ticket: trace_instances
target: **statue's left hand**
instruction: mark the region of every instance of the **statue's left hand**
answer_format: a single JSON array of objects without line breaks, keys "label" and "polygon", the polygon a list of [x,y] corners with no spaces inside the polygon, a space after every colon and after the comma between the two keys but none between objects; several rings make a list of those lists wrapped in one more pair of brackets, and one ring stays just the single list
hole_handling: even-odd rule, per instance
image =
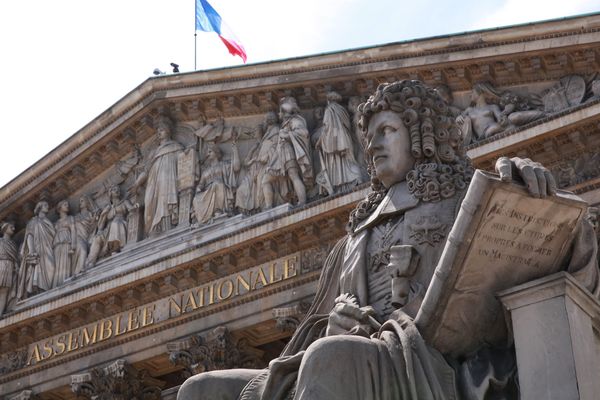
[{"label": "statue's left hand", "polygon": [[496,163],[495,168],[502,181],[511,182],[514,176],[520,177],[527,187],[531,195],[539,198],[543,198],[549,195],[555,195],[557,188],[556,182],[550,171],[541,164],[533,161],[527,158],[523,159],[516,157],[511,158],[505,157],[500,157]]}]

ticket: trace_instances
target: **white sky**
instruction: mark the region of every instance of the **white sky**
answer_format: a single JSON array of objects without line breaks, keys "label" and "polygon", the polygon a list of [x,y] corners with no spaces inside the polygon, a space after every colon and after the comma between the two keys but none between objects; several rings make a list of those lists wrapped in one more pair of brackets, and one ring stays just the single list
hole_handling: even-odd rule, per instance
[{"label": "white sky", "polygon": [[[92,2],[88,0],[3,0],[0,5],[0,69],[3,76],[0,99],[0,114],[3,120],[0,126],[1,149],[0,186],[4,185],[151,76],[155,67],[170,73],[170,62],[178,62],[183,73],[194,69],[194,0],[105,0]],[[417,0],[309,0],[297,1],[275,0],[209,0],[246,48],[249,63],[272,60],[494,27],[600,11],[600,0]],[[240,58],[230,56],[215,34],[198,32],[197,70],[242,64]]]}]

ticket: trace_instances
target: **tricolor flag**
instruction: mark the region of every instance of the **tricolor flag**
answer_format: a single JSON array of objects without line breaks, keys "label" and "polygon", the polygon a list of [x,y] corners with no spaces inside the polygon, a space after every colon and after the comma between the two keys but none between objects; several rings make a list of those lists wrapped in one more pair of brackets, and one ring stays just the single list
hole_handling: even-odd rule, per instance
[{"label": "tricolor flag", "polygon": [[239,55],[245,63],[247,58],[247,56],[244,48],[237,39],[231,30],[214,8],[209,4],[207,0],[196,0],[195,19],[195,31],[216,32],[227,48],[230,54],[235,55]]}]

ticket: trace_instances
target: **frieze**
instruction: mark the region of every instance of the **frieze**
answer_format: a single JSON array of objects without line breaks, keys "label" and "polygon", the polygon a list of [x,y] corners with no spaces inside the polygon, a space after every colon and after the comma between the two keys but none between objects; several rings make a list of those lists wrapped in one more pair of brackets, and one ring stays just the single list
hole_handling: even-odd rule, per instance
[{"label": "frieze", "polygon": [[[303,271],[303,252],[298,252],[212,281],[191,289],[186,290],[88,324],[31,344],[27,348],[14,353],[0,355],[6,374],[25,367],[35,366],[105,343],[110,343],[110,340],[136,333],[146,328],[153,327],[175,318],[197,312],[212,305],[223,304],[236,298],[251,293],[257,293],[270,286],[282,282],[290,281],[311,271]],[[313,264],[317,262],[313,254]]]}]

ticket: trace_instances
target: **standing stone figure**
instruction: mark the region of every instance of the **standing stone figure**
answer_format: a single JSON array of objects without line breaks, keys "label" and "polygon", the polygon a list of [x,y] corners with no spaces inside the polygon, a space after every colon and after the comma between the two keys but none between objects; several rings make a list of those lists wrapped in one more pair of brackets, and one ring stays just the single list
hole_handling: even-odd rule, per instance
[{"label": "standing stone figure", "polygon": [[34,208],[34,216],[27,224],[20,252],[21,265],[19,269],[17,299],[21,300],[27,297],[52,288],[55,271],[55,261],[54,257],[53,244],[55,233],[55,228],[51,221],[46,216],[49,210],[49,204],[45,201],[39,201]]},{"label": "standing stone figure", "polygon": [[132,204],[129,200],[121,198],[121,191],[118,185],[114,185],[109,188],[109,204],[103,208],[98,219],[97,232],[93,238],[85,266],[86,269],[94,267],[98,258],[119,252],[127,242],[127,214],[131,211],[138,208],[138,204]]},{"label": "standing stone figure", "polygon": [[178,156],[184,149],[182,145],[172,139],[173,129],[173,122],[168,116],[160,115],[156,129],[159,145],[150,158],[147,170],[140,174],[131,189],[134,193],[146,182],[144,201],[144,226],[146,235],[155,234],[169,230],[178,220],[178,207],[177,166]]},{"label": "standing stone figure", "polygon": [[327,97],[328,103],[324,113],[322,132],[315,146],[318,152],[321,163],[322,173],[326,174],[334,192],[347,189],[358,184],[361,180],[361,169],[354,156],[354,147],[352,137],[352,130],[351,121],[348,113],[343,106],[339,104],[342,98],[337,92],[328,92]]},{"label": "standing stone figure", "polygon": [[55,223],[55,234],[53,242],[55,265],[56,266],[52,287],[56,287],[61,285],[69,278],[73,275],[73,266],[72,259],[75,252],[77,237],[74,217],[68,214],[70,206],[67,200],[63,200],[58,203],[56,208],[60,218]]},{"label": "standing stone figure", "polygon": [[233,153],[231,162],[222,160],[222,153],[216,144],[211,144],[207,146],[207,155],[206,161],[203,166],[201,175],[193,201],[193,205],[196,218],[198,224],[207,224],[213,217],[225,214],[232,209],[235,197],[234,192],[236,184],[235,174],[240,170],[241,165],[239,159],[239,155],[236,141],[234,137],[233,145]]},{"label": "standing stone figure", "polygon": [[98,215],[93,202],[89,196],[85,195],[80,197],[79,204],[80,213],[75,218],[76,241],[75,246],[75,251],[73,255],[73,274],[77,275],[83,272],[85,268],[85,262],[89,253],[89,247],[96,229],[98,220]]},{"label": "standing stone figure", "polygon": [[16,244],[12,239],[12,237],[15,231],[15,226],[9,222],[4,222],[0,224],[0,231],[2,234],[2,238],[0,238],[0,316],[6,311],[10,294],[13,297],[16,287],[14,282],[17,275],[18,261],[18,252]]},{"label": "standing stone figure", "polygon": [[309,134],[305,120],[299,113],[299,108],[294,97],[283,97],[280,102],[280,115],[281,125],[277,147],[270,161],[268,169],[268,179],[263,183],[268,187],[265,191],[266,198],[265,202],[266,208],[272,208],[274,203],[272,185],[285,178],[290,178],[297,200],[297,205],[302,205],[306,203],[306,185],[312,185],[313,179],[313,173]]},{"label": "standing stone figure", "polygon": [[[237,209],[244,213],[250,214],[267,208],[265,202],[266,198],[280,197],[281,190],[277,187],[273,187],[278,183],[268,183],[269,177],[267,170],[272,155],[275,151],[278,142],[279,124],[277,114],[273,112],[267,112],[264,123],[256,131],[259,141],[249,152],[244,165],[247,169],[247,173],[240,183],[236,191],[236,200],[235,205]],[[276,204],[281,201],[273,200]]]},{"label": "standing stone figure", "polygon": [[[348,235],[336,244],[325,262],[313,304],[279,358],[273,360],[265,371],[246,369],[201,373],[189,379],[179,389],[178,400],[203,399],[284,400],[362,400],[473,399],[516,398],[514,356],[509,349],[485,346],[466,360],[446,358],[425,342],[413,320],[433,275],[456,211],[461,203],[473,171],[461,148],[460,133],[447,107],[436,92],[416,80],[380,85],[374,95],[360,107],[362,129],[367,139],[367,150],[372,178],[372,190],[350,215]],[[573,256],[567,269],[597,295],[600,287],[593,231],[585,220],[573,244]],[[546,169],[526,160],[506,161],[520,173],[536,197],[555,187]],[[422,241],[414,232],[420,228],[420,221],[436,219],[436,241]],[[398,267],[393,277],[405,279],[405,290],[398,303],[393,302],[389,266]],[[540,182],[541,191],[531,182],[538,176],[549,177]],[[406,250],[400,259],[394,246],[399,246]]]}]

